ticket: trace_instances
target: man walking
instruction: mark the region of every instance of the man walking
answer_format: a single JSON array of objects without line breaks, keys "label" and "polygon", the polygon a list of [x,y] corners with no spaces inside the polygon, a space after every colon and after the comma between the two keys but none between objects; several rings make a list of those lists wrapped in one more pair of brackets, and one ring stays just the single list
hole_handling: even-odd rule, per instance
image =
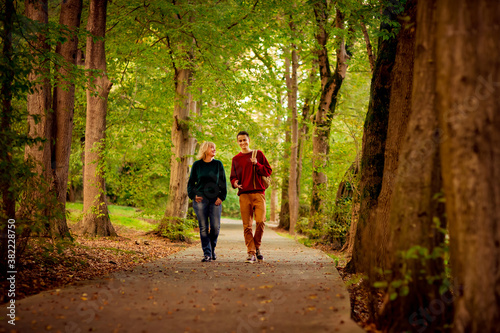
[{"label": "man walking", "polygon": [[[261,243],[264,230],[266,216],[265,187],[262,177],[267,177],[271,175],[272,169],[262,151],[258,150],[254,158],[251,150],[249,147],[250,141],[249,134],[245,131],[240,131],[237,135],[237,141],[241,149],[240,153],[233,157],[231,169],[230,181],[233,188],[238,188],[238,193],[240,205],[241,218],[243,222],[244,235],[248,256],[246,260],[247,263],[254,263],[256,259],[263,260],[263,256],[260,250]],[[252,227],[254,217],[256,222],[256,230],[254,235]]]}]

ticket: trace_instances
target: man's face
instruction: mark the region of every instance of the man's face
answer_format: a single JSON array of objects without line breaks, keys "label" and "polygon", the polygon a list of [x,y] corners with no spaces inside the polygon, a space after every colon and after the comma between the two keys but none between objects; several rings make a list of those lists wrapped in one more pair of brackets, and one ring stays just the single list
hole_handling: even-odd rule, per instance
[{"label": "man's face", "polygon": [[238,135],[237,140],[239,145],[242,150],[246,150],[248,149],[250,140],[248,136],[246,135]]}]

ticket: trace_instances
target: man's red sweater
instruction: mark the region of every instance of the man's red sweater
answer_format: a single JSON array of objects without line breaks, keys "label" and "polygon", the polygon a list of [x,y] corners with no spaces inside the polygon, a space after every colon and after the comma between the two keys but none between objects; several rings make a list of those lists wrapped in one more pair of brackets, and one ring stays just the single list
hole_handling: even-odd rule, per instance
[{"label": "man's red sweater", "polygon": [[[264,194],[265,187],[261,176],[270,176],[272,173],[272,169],[263,153],[259,149],[256,156],[258,162],[254,165],[250,160],[253,152],[245,153],[240,152],[240,153],[233,157],[232,162],[230,180],[232,187],[235,188],[234,182],[238,179],[238,184],[244,187],[238,191],[238,195],[245,193],[260,193]],[[254,174],[256,170],[257,175]]]}]

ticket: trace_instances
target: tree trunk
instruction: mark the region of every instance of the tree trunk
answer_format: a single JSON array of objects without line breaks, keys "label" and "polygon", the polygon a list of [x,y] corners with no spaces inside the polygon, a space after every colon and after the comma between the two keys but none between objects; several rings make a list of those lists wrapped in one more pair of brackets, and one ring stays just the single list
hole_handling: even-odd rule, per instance
[{"label": "tree trunk", "polygon": [[[298,195],[297,170],[298,146],[298,123],[297,100],[298,87],[297,80],[298,56],[295,46],[292,42],[291,49],[291,67],[292,71],[290,77],[290,61],[287,56],[285,63],[286,73],[286,79],[288,94],[288,106],[291,116],[291,143],[290,156],[289,179],[289,199],[290,221],[289,231],[291,235],[295,235],[295,229],[298,219],[299,204]],[[292,33],[294,33],[294,25],[291,21],[290,26]]]},{"label": "tree trunk", "polygon": [[[301,182],[303,166],[304,152],[304,144],[308,141],[309,135],[308,137],[309,126],[308,126],[311,107],[310,104],[311,100],[308,95],[305,98],[304,104],[302,108],[302,124],[300,128],[299,135],[298,157],[297,176],[297,187],[298,195],[300,198],[301,189],[300,182]],[[312,76],[315,77],[315,71],[313,70]]]},{"label": "tree trunk", "polygon": [[[271,191],[270,200],[270,222],[277,222],[279,218],[278,211],[279,199],[278,194],[278,189],[277,182],[273,182],[270,187]],[[278,163],[278,156],[274,155],[272,162],[273,171],[277,167]]]},{"label": "tree trunk", "polygon": [[0,188],[2,201],[0,209],[0,217],[2,221],[0,225],[1,230],[0,257],[0,268],[2,271],[2,276],[9,270],[7,266],[8,262],[8,237],[7,224],[9,219],[15,219],[15,194],[11,183],[15,170],[12,159],[14,135],[12,128],[13,118],[12,100],[13,90],[13,84],[15,76],[13,60],[13,54],[12,35],[15,12],[14,0],[6,0],[4,10],[1,14],[2,24],[1,38],[3,42],[2,53],[2,61],[0,64],[0,71],[3,75],[0,95],[2,108],[0,135],[0,166]]},{"label": "tree trunk", "polygon": [[[87,29],[91,35],[87,38],[86,65],[86,70],[98,70],[98,73],[90,74],[87,92],[87,109],[85,143],[84,203],[84,215],[82,223],[82,233],[94,236],[116,236],[116,232],[110,221],[106,199],[104,171],[105,167],[103,155],[105,142],[106,119],[107,109],[107,100],[112,84],[107,77],[104,39],[106,28],[106,20],[107,0],[91,0]],[[94,36],[101,39],[94,41]]]},{"label": "tree trunk", "polygon": [[500,263],[500,149],[500,101],[499,97],[500,77],[500,44],[498,38],[498,23],[500,19],[500,2],[492,0],[478,0],[473,3],[463,0],[454,1],[444,0],[437,3],[436,61],[436,108],[439,113],[439,124],[443,131],[440,141],[440,146],[444,191],[446,198],[446,210],[450,234],[450,252],[453,277],[458,288],[455,292],[455,314],[453,332],[499,332],[500,312]]},{"label": "tree trunk", "polygon": [[[288,166],[290,157],[289,154],[289,149],[284,149],[282,161],[283,162],[282,169],[282,175],[283,173],[282,182],[281,205],[279,219],[279,228],[289,230],[290,226],[290,218],[289,195],[289,177],[287,176],[289,171],[289,167]],[[285,147],[288,147],[291,143],[291,136],[289,123],[288,121],[286,125],[285,136]]]},{"label": "tree trunk", "polygon": [[[278,204],[278,190],[275,185],[271,185],[271,189],[270,206],[270,222],[276,222],[278,219],[278,214],[277,210]],[[273,168],[276,164],[277,163],[273,163]]]},{"label": "tree trunk", "polygon": [[[436,197],[442,190],[441,168],[439,158],[439,139],[436,135],[440,132],[435,104],[435,61],[428,61],[435,58],[434,42],[435,26],[435,0],[418,0],[418,10],[412,100],[412,109],[407,131],[401,150],[390,210],[388,250],[386,260],[390,263],[386,268],[393,272],[385,277],[385,281],[405,281],[401,287],[387,290],[379,320],[379,328],[391,332],[398,332],[411,330],[437,332],[450,320],[445,317],[453,312],[448,308],[451,304],[450,294],[441,295],[440,290],[443,281],[441,275],[444,270],[443,257],[425,258],[421,254],[415,258],[403,258],[400,254],[420,248],[426,248],[430,254],[444,249],[444,232],[445,228],[444,205]],[[389,301],[391,292],[398,295],[395,300]]]},{"label": "tree trunk", "polygon": [[[316,76],[318,63],[316,58],[312,58],[312,66],[309,75],[309,85],[306,89],[303,107],[302,108],[302,122],[299,134],[298,158],[297,175],[297,190],[298,196],[300,199],[301,187],[300,185],[302,176],[304,153],[304,144],[308,141],[309,137],[308,133],[309,129],[309,120],[311,109],[311,103],[314,99],[313,95],[314,93],[314,87],[316,80]],[[314,225],[314,220],[310,219],[309,226],[311,229]],[[300,209],[300,202],[299,207]]]},{"label": "tree trunk", "polygon": [[174,108],[174,119],[171,136],[173,146],[172,151],[169,196],[165,217],[185,218],[187,213],[188,205],[187,184],[189,176],[189,166],[192,164],[196,141],[190,134],[189,127],[189,118],[192,107],[196,113],[196,102],[192,101],[192,96],[189,90],[191,86],[192,74],[192,70],[188,69],[175,69],[176,101]]},{"label": "tree trunk", "polygon": [[[315,4],[315,12],[317,24],[317,30],[316,39],[320,47],[317,53],[320,71],[321,83],[322,88],[319,106],[315,118],[313,134],[313,184],[311,210],[311,218],[321,212],[323,203],[321,192],[324,191],[327,181],[326,175],[323,171],[327,164],[329,150],[330,128],[337,101],[339,91],[347,70],[345,44],[343,40],[338,44],[340,45],[336,52],[337,56],[337,61],[335,70],[333,74],[331,72],[328,55],[327,44],[329,36],[326,30],[328,15],[327,3],[319,2]],[[343,30],[343,15],[337,8],[336,13],[336,27]]]},{"label": "tree trunk", "polygon": [[[25,146],[25,158],[29,163],[33,162],[35,175],[30,179],[30,183],[26,191],[23,195],[19,214],[22,220],[26,220],[31,226],[35,223],[42,223],[49,233],[51,218],[54,212],[52,208],[53,204],[50,188],[52,181],[51,150],[50,142],[52,123],[52,114],[50,110],[50,82],[48,77],[49,69],[47,62],[38,56],[48,51],[49,47],[42,32],[36,31],[37,41],[32,44],[32,54],[35,59],[33,68],[29,75],[29,81],[33,84],[31,93],[27,95],[28,125],[28,137],[39,141]],[[48,24],[48,4],[46,0],[40,1],[25,0],[25,15],[29,18],[43,24]]]},{"label": "tree trunk", "polygon": [[386,270],[388,254],[387,252],[389,215],[395,179],[398,173],[399,155],[406,132],[411,111],[413,70],[414,62],[416,7],[416,0],[408,0],[403,16],[406,18],[397,37],[397,45],[395,62],[391,74],[391,90],[387,132],[384,153],[384,163],[381,189],[377,199],[376,209],[368,215],[367,228],[367,237],[364,241],[364,255],[368,260],[370,267],[366,272],[369,276],[369,284],[378,281],[380,277],[374,270]]},{"label": "tree trunk", "polygon": [[[364,126],[360,169],[359,198],[360,204],[356,231],[354,238],[352,257],[346,268],[348,272],[365,272],[369,263],[365,255],[362,241],[367,229],[369,216],[375,209],[378,197],[381,189],[384,163],[385,142],[386,142],[390,100],[391,84],[391,73],[394,65],[398,40],[397,38],[391,38],[384,40],[380,39],[376,64],[371,83],[370,100]],[[386,30],[391,33],[394,29],[388,24],[382,23],[380,29],[381,31]],[[395,20],[395,16],[389,7],[384,14],[391,20]]]},{"label": "tree trunk", "polygon": [[[351,219],[350,228],[347,236],[346,241],[343,245],[340,251],[342,252],[346,252],[346,257],[350,260],[354,243],[354,237],[356,233],[357,222],[358,218],[359,206],[359,187],[358,182],[360,170],[360,151],[358,151],[355,160],[349,169],[344,176],[351,184],[351,189],[349,193],[351,197]],[[337,193],[337,201],[339,198],[339,191]],[[339,185],[339,190],[340,190],[341,185]]]},{"label": "tree trunk", "polygon": [[[62,56],[66,63],[57,69],[60,76],[54,90],[53,100],[54,120],[53,136],[54,140],[54,144],[52,152],[52,159],[56,166],[53,176],[58,202],[58,212],[55,223],[52,227],[53,233],[58,235],[63,236],[69,233],[65,211],[70,157],[72,137],[74,104],[75,100],[75,85],[68,80],[63,80],[70,75],[70,70],[72,65],[76,65],[77,55],[78,40],[76,33],[68,40],[62,44],[58,44],[55,52]],[[66,26],[74,31],[79,28],[82,8],[82,0],[69,0],[61,2],[61,10],[59,23]]]}]

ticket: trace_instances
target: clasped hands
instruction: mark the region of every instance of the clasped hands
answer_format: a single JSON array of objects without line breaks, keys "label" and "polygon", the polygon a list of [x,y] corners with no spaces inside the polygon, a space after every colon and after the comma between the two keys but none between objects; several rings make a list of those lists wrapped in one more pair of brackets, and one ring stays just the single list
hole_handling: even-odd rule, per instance
[{"label": "clasped hands", "polygon": [[[195,197],[195,201],[199,203],[202,202],[203,199],[204,198],[197,195]],[[218,197],[215,203],[216,207],[217,206],[222,204],[222,200],[219,198]]]}]

